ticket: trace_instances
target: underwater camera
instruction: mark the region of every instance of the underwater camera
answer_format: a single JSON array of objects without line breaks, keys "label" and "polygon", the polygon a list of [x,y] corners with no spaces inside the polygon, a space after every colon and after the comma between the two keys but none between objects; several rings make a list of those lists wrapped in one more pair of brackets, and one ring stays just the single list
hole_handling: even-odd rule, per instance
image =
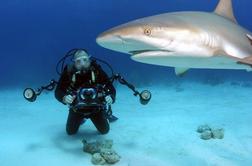
[{"label": "underwater camera", "polygon": [[[82,88],[78,90],[76,95],[77,97],[75,105],[72,107],[77,108],[87,106],[95,106],[102,107],[107,104],[105,103],[104,105],[104,98],[105,98],[103,90],[99,87],[94,87],[96,88]],[[91,57],[93,62],[97,61],[101,62],[108,66],[108,67],[111,71],[110,83],[112,83],[116,80],[121,84],[126,86],[134,92],[134,96],[139,96],[140,103],[143,105],[147,105],[151,98],[151,92],[147,90],[143,90],[141,93],[137,91],[133,85],[128,82],[119,74],[115,74],[112,67],[107,62],[97,58],[93,57]],[[43,90],[51,91],[54,90],[58,82],[52,79],[50,83],[35,90],[31,88],[26,88],[23,92],[23,96],[27,101],[32,102],[36,101],[37,97],[41,94]],[[84,50],[86,49],[77,48],[69,51],[67,53],[64,57],[60,59],[58,63],[57,62],[56,70],[59,75],[61,75],[65,67],[67,66],[65,62],[67,58],[72,57],[79,50]]]},{"label": "underwater camera", "polygon": [[[87,116],[95,112],[102,111],[106,111],[108,115],[109,114],[112,114],[111,106],[106,103],[105,99],[106,93],[105,89],[101,86],[98,85],[97,87],[93,88],[84,88],[86,87],[81,88],[74,94],[72,94],[76,96],[76,98],[73,103],[70,107],[73,111],[80,113],[86,116]],[[147,90],[145,90],[140,93],[136,91],[135,92],[135,96],[138,95],[139,95],[139,99],[141,104],[145,105],[149,102],[151,98],[151,93]]]}]

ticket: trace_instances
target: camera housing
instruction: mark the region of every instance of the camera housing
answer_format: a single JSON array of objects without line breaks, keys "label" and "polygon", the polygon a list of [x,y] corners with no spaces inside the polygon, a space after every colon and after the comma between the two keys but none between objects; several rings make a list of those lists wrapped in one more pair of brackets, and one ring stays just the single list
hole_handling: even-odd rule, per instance
[{"label": "camera housing", "polygon": [[106,110],[106,104],[105,97],[106,95],[104,90],[98,86],[96,87],[87,87],[89,88],[83,87],[76,91],[78,92],[77,93],[76,98],[71,107],[75,112],[80,112],[80,113],[88,115],[95,112],[99,111]]}]

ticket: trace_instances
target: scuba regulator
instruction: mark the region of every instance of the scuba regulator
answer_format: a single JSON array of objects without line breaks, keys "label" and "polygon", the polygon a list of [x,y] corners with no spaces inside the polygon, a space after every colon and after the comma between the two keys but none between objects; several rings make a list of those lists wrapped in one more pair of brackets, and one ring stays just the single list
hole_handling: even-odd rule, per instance
[{"label": "scuba regulator", "polygon": [[[114,74],[114,72],[110,64],[107,63],[107,62],[97,58],[92,57],[90,58],[96,61],[99,61],[105,64],[110,68],[112,75],[110,78],[111,83],[112,83],[116,80],[121,84],[126,86],[134,92],[133,96],[139,96],[139,100],[142,105],[147,105],[151,98],[151,92],[147,90],[143,90],[142,92],[138,92],[133,85],[128,82],[119,74]],[[34,102],[37,98],[42,92],[43,90],[52,91],[54,90],[57,84],[57,80],[56,82],[53,78],[48,85],[42,86],[36,90],[35,90],[31,88],[26,88],[23,92],[23,96],[26,100],[30,102]],[[69,57],[73,57],[73,56],[78,50],[82,50],[86,52],[88,52],[84,49],[73,49],[69,51],[68,51],[66,55],[62,58],[61,58],[57,64],[56,68],[56,72],[60,75],[61,75],[66,65],[65,64],[66,59]],[[83,90],[82,95],[83,93],[83,99],[85,99],[85,97],[93,95],[94,93],[92,90],[83,92],[85,91]],[[59,72],[59,65],[61,65],[61,69]]]}]

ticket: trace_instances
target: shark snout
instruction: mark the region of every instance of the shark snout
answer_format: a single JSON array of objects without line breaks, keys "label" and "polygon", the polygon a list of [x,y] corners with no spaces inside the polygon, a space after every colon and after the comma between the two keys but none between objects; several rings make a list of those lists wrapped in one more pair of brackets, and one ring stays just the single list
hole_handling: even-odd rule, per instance
[{"label": "shark snout", "polygon": [[98,44],[103,47],[108,49],[124,53],[129,53],[130,50],[129,43],[126,41],[125,36],[123,33],[121,33],[120,29],[112,29],[107,31],[106,31],[100,34],[96,39],[97,44]]},{"label": "shark snout", "polygon": [[132,26],[132,24],[124,24],[110,29],[102,33],[96,38],[96,42],[101,46],[108,49],[125,53],[129,54],[130,50],[131,51],[136,49],[131,47],[138,44],[137,38],[137,40],[135,40],[135,35],[133,34],[137,34],[136,28],[137,30],[138,28],[138,26]]},{"label": "shark snout", "polygon": [[96,38],[96,42],[103,47],[110,49],[113,45],[113,47],[117,45],[119,46],[123,44],[123,42],[121,38],[119,38],[121,37],[113,33],[108,32],[104,32],[102,33]]},{"label": "shark snout", "polygon": [[[124,24],[120,26],[115,27],[102,33],[97,37],[96,42],[101,46],[108,49],[132,55],[134,55],[140,52],[143,52],[152,50],[152,51],[157,49],[155,45],[160,45],[159,43],[157,44],[151,44],[153,43],[151,40],[151,36],[147,36],[150,35],[143,32],[146,32],[142,29],[145,29],[140,25],[142,24],[134,23],[135,22],[131,23]],[[158,42],[157,38],[154,42]]]}]

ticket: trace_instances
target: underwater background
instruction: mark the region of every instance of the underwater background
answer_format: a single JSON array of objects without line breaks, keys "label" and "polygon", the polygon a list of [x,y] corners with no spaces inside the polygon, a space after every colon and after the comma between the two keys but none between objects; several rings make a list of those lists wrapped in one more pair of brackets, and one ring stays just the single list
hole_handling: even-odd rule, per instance
[{"label": "underwater background", "polygon": [[[78,166],[91,166],[91,155],[83,153],[81,140],[85,139],[89,141],[97,140],[112,139],[116,150],[122,158],[116,165],[125,166],[187,166],[191,165],[226,166],[252,166],[252,135],[251,131],[252,121],[251,103],[252,93],[252,72],[247,72],[243,70],[223,70],[191,69],[182,77],[175,76],[173,68],[144,64],[131,60],[128,55],[105,49],[96,44],[95,38],[102,32],[110,28],[135,19],[167,12],[182,11],[200,11],[213,12],[219,0],[95,0],[24,0],[1,0],[0,5],[0,109],[0,166],[9,166],[23,165],[30,166],[58,165],[65,166],[73,165]],[[113,114],[119,118],[116,122],[110,124],[110,133],[101,136],[90,121],[85,122],[81,127],[78,134],[72,137],[68,136],[65,131],[68,108],[56,100],[53,93],[43,93],[38,97],[36,102],[30,103],[23,98],[23,91],[26,87],[37,88],[48,83],[53,78],[57,80],[58,76],[55,69],[57,62],[72,48],[85,48],[93,56],[107,61],[113,68],[115,73],[119,73],[139,90],[147,89],[152,92],[152,100],[144,107],[126,86],[116,84],[117,94],[116,102],[113,106]],[[239,24],[252,32],[252,23],[251,0],[233,0],[234,13]],[[200,140],[200,134],[196,132],[197,127],[205,124],[224,129],[224,139]],[[109,73],[108,67],[104,65],[104,69]]]},{"label": "underwater background", "polygon": [[[115,1],[111,0],[104,1],[98,0],[74,0],[37,1],[29,0],[24,1],[12,0],[0,1],[0,15],[1,19],[0,34],[0,44],[1,66],[0,64],[1,78],[0,87],[3,88],[17,86],[19,87],[34,86],[47,83],[52,78],[59,79],[55,71],[55,67],[59,59],[65,55],[67,51],[73,48],[85,48],[94,56],[105,60],[111,64],[115,71],[120,73],[135,83],[148,83],[152,82],[165,84],[168,81],[173,81],[179,79],[175,76],[172,68],[142,64],[131,60],[128,55],[105,49],[97,45],[95,41],[97,35],[106,30],[117,25],[139,18],[167,12],[180,11],[206,11],[210,12],[214,10],[219,0],[196,0],[192,1],[182,0],[174,0],[170,1],[166,0],[147,1],[141,0],[134,1],[126,0]],[[223,70],[196,70],[192,69],[188,73],[181,81],[189,80],[200,82],[210,78],[223,80],[227,79],[245,81],[252,79],[251,73],[245,71]],[[251,13],[250,8],[252,1],[246,0],[233,0],[234,13],[240,25],[252,31]],[[144,79],[137,76],[148,73]]]}]

